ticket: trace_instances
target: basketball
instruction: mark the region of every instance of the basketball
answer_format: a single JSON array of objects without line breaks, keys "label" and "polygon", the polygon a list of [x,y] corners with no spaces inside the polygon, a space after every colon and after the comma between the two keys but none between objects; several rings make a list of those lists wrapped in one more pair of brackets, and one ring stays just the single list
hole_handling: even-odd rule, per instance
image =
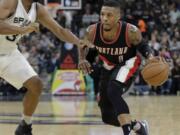
[{"label": "basketball", "polygon": [[163,84],[168,78],[169,74],[169,66],[166,62],[162,61],[157,61],[155,62],[150,62],[146,65],[145,66],[142,70],[141,72],[142,76],[146,82],[150,85],[155,86],[159,86]]}]

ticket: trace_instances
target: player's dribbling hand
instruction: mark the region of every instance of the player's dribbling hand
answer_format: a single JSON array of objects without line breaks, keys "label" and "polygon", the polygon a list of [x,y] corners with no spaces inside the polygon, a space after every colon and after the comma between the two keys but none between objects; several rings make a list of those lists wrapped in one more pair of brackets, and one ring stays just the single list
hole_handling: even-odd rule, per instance
[{"label": "player's dribbling hand", "polygon": [[39,23],[31,23],[30,26],[34,28],[34,32],[39,32]]},{"label": "player's dribbling hand", "polygon": [[27,26],[23,27],[22,27],[24,34],[27,34],[33,32],[39,32],[39,24],[37,23],[32,23]]},{"label": "player's dribbling hand", "polygon": [[79,60],[79,62],[78,67],[80,71],[81,69],[84,75],[89,74],[93,72],[93,70],[90,64],[87,60]]},{"label": "player's dribbling hand", "polygon": [[151,63],[157,63],[161,62],[166,63],[166,61],[163,57],[159,56],[153,56],[149,57],[146,64]]}]

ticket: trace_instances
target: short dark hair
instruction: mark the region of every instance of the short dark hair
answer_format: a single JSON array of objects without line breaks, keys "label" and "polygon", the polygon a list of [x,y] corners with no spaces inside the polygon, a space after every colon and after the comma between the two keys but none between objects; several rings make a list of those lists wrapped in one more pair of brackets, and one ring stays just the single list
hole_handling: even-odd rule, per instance
[{"label": "short dark hair", "polygon": [[121,9],[121,5],[119,0],[104,0],[104,2],[102,6],[105,6],[117,8]]}]

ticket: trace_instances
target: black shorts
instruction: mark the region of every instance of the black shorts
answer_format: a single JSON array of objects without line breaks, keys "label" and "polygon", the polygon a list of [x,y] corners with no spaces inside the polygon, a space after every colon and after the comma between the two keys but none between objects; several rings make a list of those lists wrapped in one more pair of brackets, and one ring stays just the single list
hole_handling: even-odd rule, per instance
[{"label": "black shorts", "polygon": [[100,96],[99,106],[110,108],[112,108],[112,104],[109,100],[107,94],[107,90],[109,81],[114,80],[118,81],[119,82],[121,87],[120,88],[121,93],[124,93],[128,91],[128,90],[135,78],[138,73],[140,64],[139,58],[138,57],[137,62],[134,62],[133,67],[131,63],[132,60],[136,61],[137,60],[133,58],[128,61],[127,61],[125,65],[119,65],[115,66],[112,70],[108,70],[104,68],[102,68],[100,76],[99,88]]}]

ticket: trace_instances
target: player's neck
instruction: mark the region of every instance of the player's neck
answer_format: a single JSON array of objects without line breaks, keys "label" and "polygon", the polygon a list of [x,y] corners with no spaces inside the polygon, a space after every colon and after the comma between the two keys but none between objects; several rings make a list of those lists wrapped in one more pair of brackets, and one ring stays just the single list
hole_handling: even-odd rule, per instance
[{"label": "player's neck", "polygon": [[103,33],[111,33],[109,34],[113,33],[117,33],[117,32],[119,29],[119,23],[118,23],[115,25],[114,26],[111,30],[107,31],[103,31]]},{"label": "player's neck", "polygon": [[31,6],[32,2],[32,0],[22,0],[22,3],[26,11],[28,12]]},{"label": "player's neck", "polygon": [[119,26],[120,28],[119,23],[116,23],[118,24],[114,26],[111,30],[107,31],[104,31],[103,29],[103,38],[108,41],[110,41],[114,40],[115,36],[116,37],[119,30]]},{"label": "player's neck", "polygon": [[112,28],[112,32],[116,33],[120,30],[119,29],[120,24],[118,23]]}]

